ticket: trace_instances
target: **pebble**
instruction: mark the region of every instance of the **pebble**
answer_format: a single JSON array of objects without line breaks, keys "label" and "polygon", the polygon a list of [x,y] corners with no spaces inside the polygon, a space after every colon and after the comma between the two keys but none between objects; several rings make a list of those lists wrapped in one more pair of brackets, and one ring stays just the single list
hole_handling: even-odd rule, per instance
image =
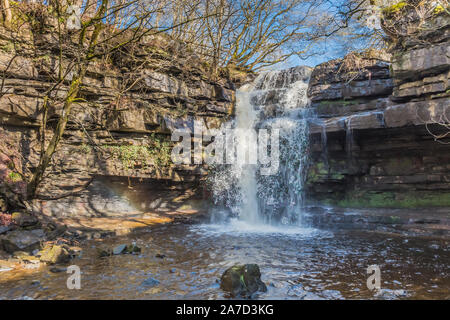
[{"label": "pebble", "polygon": [[142,286],[149,287],[153,287],[158,286],[160,282],[156,279],[150,277],[150,278],[144,280],[141,284]]}]

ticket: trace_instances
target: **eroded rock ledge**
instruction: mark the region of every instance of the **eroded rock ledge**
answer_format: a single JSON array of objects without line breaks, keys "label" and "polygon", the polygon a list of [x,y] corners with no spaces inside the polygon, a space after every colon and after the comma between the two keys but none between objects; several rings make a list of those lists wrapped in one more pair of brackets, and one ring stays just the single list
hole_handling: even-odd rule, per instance
[{"label": "eroded rock ledge", "polygon": [[[209,66],[181,44],[162,36],[154,37],[149,36],[125,50],[133,53],[111,57],[110,63],[95,61],[90,65],[80,93],[84,101],[75,103],[65,132],[39,189],[39,199],[34,204],[34,211],[57,217],[77,215],[97,217],[120,212],[133,214],[158,209],[173,209],[194,194],[194,190],[207,173],[205,166],[173,166],[170,160],[171,145],[170,136],[172,131],[179,128],[193,128],[194,120],[203,120],[207,128],[216,128],[232,114],[235,96],[233,73],[224,73],[213,81],[209,76]],[[39,160],[40,148],[40,132],[43,116],[43,94],[53,83],[58,70],[58,40],[56,34],[48,33],[38,34],[34,40],[8,37],[8,31],[0,30],[0,72],[5,75],[2,85],[4,94],[0,98],[0,137],[2,153],[0,159],[0,190],[4,182],[17,187],[15,191],[23,193],[24,178],[34,170]],[[52,129],[61,113],[61,105],[49,105],[46,137],[48,142],[52,135]],[[64,83],[55,95],[63,95],[68,89],[68,83]],[[13,43],[21,48],[20,54],[12,53]],[[64,55],[62,65],[70,58]]]},{"label": "eroded rock ledge", "polygon": [[[308,194],[312,200],[350,207],[413,207],[450,206],[450,136],[444,134],[449,131],[442,124],[450,122],[450,42],[449,38],[450,20],[448,16],[439,16],[441,29],[427,42],[413,42],[403,38],[404,45],[399,45],[392,55],[391,64],[374,59],[364,59],[363,67],[343,70],[345,61],[336,60],[317,66],[313,72],[308,92],[313,105],[318,115],[318,121],[311,124],[312,162],[307,181]],[[398,47],[405,48],[399,51]]]}]

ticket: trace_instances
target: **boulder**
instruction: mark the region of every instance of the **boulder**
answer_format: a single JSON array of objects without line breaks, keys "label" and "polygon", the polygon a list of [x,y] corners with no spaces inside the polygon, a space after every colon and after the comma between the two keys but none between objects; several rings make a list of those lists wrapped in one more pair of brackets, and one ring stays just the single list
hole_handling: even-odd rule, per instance
[{"label": "boulder", "polygon": [[1,242],[3,249],[7,252],[12,253],[18,251],[24,251],[29,252],[40,247],[40,243],[45,240],[44,230],[40,229],[34,230],[16,230],[8,233],[1,238]]},{"label": "boulder", "polygon": [[240,296],[241,297],[249,297],[256,292],[266,292],[267,288],[265,284],[261,281],[261,275],[260,270],[258,265],[254,264],[248,264],[244,265],[236,265],[230,268],[225,271],[221,278],[220,285],[221,289],[225,291],[230,293],[234,297]]}]

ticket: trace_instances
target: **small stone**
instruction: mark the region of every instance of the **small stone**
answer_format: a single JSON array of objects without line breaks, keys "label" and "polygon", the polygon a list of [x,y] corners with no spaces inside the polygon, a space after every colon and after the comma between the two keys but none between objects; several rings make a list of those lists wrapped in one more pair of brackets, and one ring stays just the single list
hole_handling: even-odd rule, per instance
[{"label": "small stone", "polygon": [[157,280],[151,277],[149,278],[144,280],[141,284],[142,286],[149,287],[153,287],[158,286],[160,282]]},{"label": "small stone", "polygon": [[99,258],[111,256],[112,255],[112,251],[109,249],[103,249],[99,248],[98,250],[97,248],[97,254]]},{"label": "small stone", "polygon": [[132,254],[136,254],[141,252],[141,248],[139,247],[134,243],[126,247],[126,253]]},{"label": "small stone", "polygon": [[67,268],[61,267],[52,267],[51,269],[50,267],[50,272],[55,273],[59,273],[68,271],[67,270]]},{"label": "small stone", "polygon": [[40,262],[39,258],[32,255],[30,255],[26,252],[20,251],[16,251],[18,252],[14,252],[13,255],[14,257],[19,259],[25,262],[36,264],[37,264]]},{"label": "small stone", "polygon": [[166,255],[159,253],[158,252],[155,256],[156,258],[163,259],[167,256]]},{"label": "small stone", "polygon": [[176,268],[172,268],[172,270],[171,268],[169,272],[171,273],[175,273],[176,272]]},{"label": "small stone", "polygon": [[127,246],[126,244],[122,244],[118,246],[117,246],[113,249],[113,253],[114,255],[118,255],[126,252]]},{"label": "small stone", "polygon": [[37,227],[40,225],[39,221],[35,216],[25,212],[14,212],[11,217],[13,222],[18,226],[22,228],[26,228]]}]

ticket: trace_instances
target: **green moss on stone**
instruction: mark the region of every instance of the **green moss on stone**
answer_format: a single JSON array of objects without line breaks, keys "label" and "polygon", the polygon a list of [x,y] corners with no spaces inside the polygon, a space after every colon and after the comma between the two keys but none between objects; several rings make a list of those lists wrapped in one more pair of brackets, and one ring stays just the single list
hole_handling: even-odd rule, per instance
[{"label": "green moss on stone", "polygon": [[337,205],[341,207],[358,208],[410,208],[433,207],[450,207],[450,193],[413,192],[407,193],[381,192],[366,192],[364,193],[358,193],[348,194],[346,198],[335,203]]},{"label": "green moss on stone", "polygon": [[396,14],[394,13],[399,13],[403,8],[407,6],[407,2],[405,1],[401,1],[396,4],[390,6],[383,9],[383,14],[387,15]]},{"label": "green moss on stone", "polygon": [[15,172],[14,173],[13,171],[9,173],[8,176],[11,181],[14,182],[22,181],[22,177],[19,173]]}]

